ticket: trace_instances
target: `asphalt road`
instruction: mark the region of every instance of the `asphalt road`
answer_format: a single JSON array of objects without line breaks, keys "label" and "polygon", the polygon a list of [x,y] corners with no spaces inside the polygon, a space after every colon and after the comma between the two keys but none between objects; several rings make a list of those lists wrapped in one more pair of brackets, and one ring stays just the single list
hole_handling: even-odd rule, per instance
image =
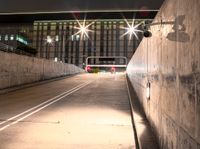
[{"label": "asphalt road", "polygon": [[56,81],[8,93],[4,95],[0,95],[0,149],[134,149],[135,147],[131,118],[130,109],[126,85],[125,76],[124,74],[83,74]]}]

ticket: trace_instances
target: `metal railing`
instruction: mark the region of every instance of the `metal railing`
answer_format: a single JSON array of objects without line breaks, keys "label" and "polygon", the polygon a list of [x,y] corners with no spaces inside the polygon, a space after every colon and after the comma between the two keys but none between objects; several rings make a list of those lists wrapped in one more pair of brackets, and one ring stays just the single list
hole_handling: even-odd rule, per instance
[{"label": "metal railing", "polygon": [[[125,68],[127,67],[127,63],[128,61],[127,57],[123,56],[90,56],[86,58],[86,66],[85,68],[87,72],[87,68],[90,67],[100,67],[98,68],[105,67],[112,67]],[[97,59],[95,60],[99,59],[100,60],[101,58],[103,62],[105,60],[106,62],[106,58],[109,62],[110,59],[114,59],[110,61],[113,61],[113,64],[89,64],[89,60],[91,59]],[[124,61],[124,64],[116,64],[116,60],[118,60],[119,62],[120,59]]]}]

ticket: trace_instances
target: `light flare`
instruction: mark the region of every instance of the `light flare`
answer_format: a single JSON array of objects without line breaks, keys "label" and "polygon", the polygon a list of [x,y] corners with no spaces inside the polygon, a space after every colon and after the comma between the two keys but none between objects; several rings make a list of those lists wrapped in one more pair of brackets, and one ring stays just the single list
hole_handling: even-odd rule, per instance
[{"label": "light flare", "polygon": [[130,24],[127,20],[126,18],[125,21],[127,25],[127,27],[121,27],[127,31],[122,35],[122,37],[127,35],[128,33],[129,35],[129,42],[131,40],[133,35],[138,39],[140,38],[138,36],[137,33],[138,32],[144,33],[142,32],[144,31],[137,29],[142,23],[140,23],[136,25],[135,26],[135,22],[134,18],[133,20]]},{"label": "light flare", "polygon": [[73,27],[78,30],[74,35],[82,34],[81,35],[81,40],[86,37],[89,38],[88,32],[94,32],[88,28],[95,22],[91,22],[91,23],[86,25],[86,21],[85,18],[82,24],[81,24],[79,20],[76,19],[77,23],[78,23],[78,27]]},{"label": "light flare", "polygon": [[50,36],[48,35],[46,39],[43,40],[45,40],[45,44],[53,45],[54,41],[54,39]]}]

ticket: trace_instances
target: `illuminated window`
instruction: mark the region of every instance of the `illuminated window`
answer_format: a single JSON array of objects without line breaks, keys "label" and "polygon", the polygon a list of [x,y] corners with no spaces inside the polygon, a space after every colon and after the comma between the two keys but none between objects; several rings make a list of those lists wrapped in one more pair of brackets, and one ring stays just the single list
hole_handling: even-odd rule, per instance
[{"label": "illuminated window", "polygon": [[80,35],[76,35],[76,39],[77,41],[80,40]]},{"label": "illuminated window", "polygon": [[8,35],[5,35],[5,38],[4,38],[6,42],[8,39]]},{"label": "illuminated window", "polygon": [[55,41],[59,41],[59,35],[56,35],[55,40]]},{"label": "illuminated window", "polygon": [[17,35],[16,38],[16,40],[26,45],[28,45],[28,41],[26,39],[19,35]]},{"label": "illuminated window", "polygon": [[14,40],[14,35],[11,35],[10,38],[11,41]]},{"label": "illuminated window", "polygon": [[72,41],[74,41],[74,35],[72,35],[71,38]]},{"label": "illuminated window", "polygon": [[72,35],[71,38],[72,41],[76,40],[77,41],[81,40],[80,39],[80,35]]}]

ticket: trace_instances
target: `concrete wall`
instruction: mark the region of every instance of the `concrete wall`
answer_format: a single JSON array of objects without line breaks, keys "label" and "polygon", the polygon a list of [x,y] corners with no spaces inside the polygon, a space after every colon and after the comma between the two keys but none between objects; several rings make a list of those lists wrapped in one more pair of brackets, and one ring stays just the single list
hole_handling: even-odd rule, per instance
[{"label": "concrete wall", "polygon": [[[159,13],[154,20],[155,25],[151,25],[152,37],[143,39],[139,47],[129,63],[127,70],[129,78],[138,96],[148,118],[158,137],[161,149],[200,149],[200,18],[200,0],[166,0],[163,5]],[[149,79],[151,83],[150,94],[150,100],[146,99],[146,87],[147,79]]]},{"label": "concrete wall", "polygon": [[79,68],[74,65],[61,63],[60,62],[56,62],[44,59],[40,59],[26,56],[19,55],[11,53],[8,53],[0,51],[0,89],[11,87],[34,82],[53,78],[82,72],[85,71]]}]

